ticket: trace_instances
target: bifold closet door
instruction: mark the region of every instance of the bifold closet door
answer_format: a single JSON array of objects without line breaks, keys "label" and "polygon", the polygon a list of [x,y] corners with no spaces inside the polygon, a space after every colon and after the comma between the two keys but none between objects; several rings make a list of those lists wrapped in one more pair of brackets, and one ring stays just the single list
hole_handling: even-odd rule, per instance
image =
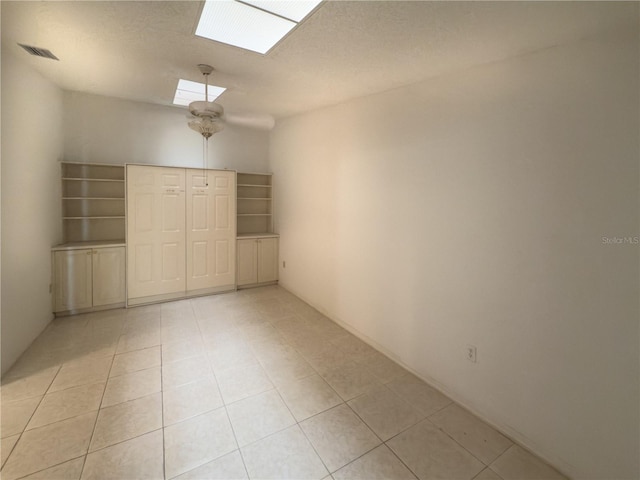
[{"label": "bifold closet door", "polygon": [[190,291],[235,285],[235,246],[236,242],[235,181],[235,171],[186,169],[187,187],[186,240],[187,244],[186,261],[187,290]]},{"label": "bifold closet door", "polygon": [[127,165],[127,290],[129,299],[182,292],[186,290],[185,267],[185,169],[150,166]]}]

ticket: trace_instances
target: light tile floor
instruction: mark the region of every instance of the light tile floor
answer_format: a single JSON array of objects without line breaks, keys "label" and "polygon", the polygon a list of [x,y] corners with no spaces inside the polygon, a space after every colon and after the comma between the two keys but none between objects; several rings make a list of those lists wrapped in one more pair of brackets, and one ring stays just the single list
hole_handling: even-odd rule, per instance
[{"label": "light tile floor", "polygon": [[543,462],[285,290],[274,286],[156,305],[79,315],[54,320],[2,380],[1,399],[2,479],[227,479],[456,479],[552,479],[565,478]]}]

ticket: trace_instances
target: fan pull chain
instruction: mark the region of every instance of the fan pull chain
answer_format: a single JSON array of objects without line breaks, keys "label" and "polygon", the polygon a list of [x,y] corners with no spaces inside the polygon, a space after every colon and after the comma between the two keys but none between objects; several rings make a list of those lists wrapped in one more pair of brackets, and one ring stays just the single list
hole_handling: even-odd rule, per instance
[{"label": "fan pull chain", "polygon": [[208,177],[207,173],[208,161],[208,138],[203,137],[203,179],[205,187],[208,187]]}]

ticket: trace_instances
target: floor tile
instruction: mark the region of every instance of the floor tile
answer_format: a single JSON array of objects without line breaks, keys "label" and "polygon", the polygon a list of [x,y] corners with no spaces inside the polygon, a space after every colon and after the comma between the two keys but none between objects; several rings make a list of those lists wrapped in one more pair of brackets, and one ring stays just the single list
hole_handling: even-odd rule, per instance
[{"label": "floor tile", "polygon": [[165,474],[168,479],[194,469],[233,451],[238,447],[224,407],[216,410],[165,428]]},{"label": "floor tile", "polygon": [[1,439],[0,449],[1,459],[0,466],[4,465],[6,461],[14,447],[21,435],[17,434],[10,437],[6,437]]},{"label": "floor tile", "polygon": [[318,317],[313,319],[311,326],[313,330],[321,334],[330,340],[339,338],[349,333],[346,330],[328,318],[323,316]]},{"label": "floor tile", "polygon": [[118,354],[152,347],[161,345],[161,335],[159,329],[144,333],[134,333],[123,335],[120,338],[117,345],[116,353]]},{"label": "floor tile", "polygon": [[417,423],[425,417],[423,416],[393,392],[385,387],[381,387],[348,402],[349,405],[380,438],[385,441]]},{"label": "floor tile", "polygon": [[60,366],[56,366],[21,377],[13,377],[11,370],[2,380],[2,385],[0,389],[0,394],[2,402],[9,402],[44,395],[54,379],[59,370]]},{"label": "floor tile", "polygon": [[295,424],[296,421],[276,390],[272,390],[240,401],[227,406],[227,411],[240,447],[244,446]]},{"label": "floor tile", "polygon": [[216,374],[225,370],[254,366],[258,364],[257,360],[251,349],[247,344],[235,342],[226,345],[209,349],[207,353],[211,364]]},{"label": "floor tile", "polygon": [[95,421],[98,412],[94,412],[28,431],[23,434],[6,463],[2,473],[3,480],[10,480],[30,474],[80,456],[86,453]]},{"label": "floor tile", "polygon": [[263,317],[269,321],[273,321],[285,317],[290,316],[293,312],[288,306],[275,299],[266,299],[255,302],[253,306]]},{"label": "floor tile", "polygon": [[304,480],[323,479],[328,473],[322,462],[298,425],[296,425],[240,449],[250,478],[268,480]]},{"label": "floor tile", "polygon": [[264,367],[270,379],[276,386],[307,377],[316,374],[315,370],[304,360],[302,356],[298,356],[295,360],[275,361],[263,364]]},{"label": "floor tile", "polygon": [[279,335],[278,331],[269,323],[265,321],[258,323],[248,324],[240,326],[239,328],[245,340],[250,341],[260,340],[262,339],[274,337]]},{"label": "floor tile", "polygon": [[325,342],[320,349],[314,351],[304,355],[307,361],[317,370],[327,370],[333,368],[339,367],[346,364],[351,363],[352,359],[350,356],[329,342]]},{"label": "floor tile", "polygon": [[143,370],[161,365],[161,360],[160,347],[156,346],[144,349],[116,355],[109,375],[110,377],[122,375],[133,372]]},{"label": "floor tile", "polygon": [[513,444],[510,440],[485,423],[456,404],[452,404],[429,418],[429,420],[444,431],[479,459],[488,465],[509,448]]},{"label": "floor tile", "polygon": [[159,366],[111,378],[108,381],[102,403],[102,407],[106,407],[152,394],[161,391],[161,370]]},{"label": "floor tile", "polygon": [[200,331],[195,320],[186,323],[162,327],[161,332],[161,340],[163,344],[174,343],[178,341],[184,341],[200,337]]},{"label": "floor tile", "polygon": [[89,449],[90,452],[127,440],[158,429],[162,428],[162,400],[161,393],[157,393],[102,409],[99,413]]},{"label": "floor tile", "polygon": [[380,439],[369,429],[347,405],[342,404],[332,409],[310,418],[301,423],[301,427],[328,469],[333,472],[372,449],[381,443]]},{"label": "floor tile", "polygon": [[199,380],[189,384],[163,391],[163,402],[164,422],[165,426],[173,424],[187,419],[216,409],[224,405],[218,387],[213,375]]},{"label": "floor tile", "polygon": [[364,366],[366,370],[383,383],[387,383],[397,378],[404,376],[409,372],[395,362],[381,353],[377,352],[371,354],[359,357],[357,362]]},{"label": "floor tile", "polygon": [[332,474],[335,480],[386,480],[390,479],[397,480],[416,480],[416,478],[406,466],[384,445],[381,445]]},{"label": "floor tile", "polygon": [[63,390],[45,395],[27,427],[28,430],[87,413],[98,410],[100,405],[105,388],[105,382],[84,385]]},{"label": "floor tile", "polygon": [[485,466],[468,452],[444,433],[427,420],[423,421],[400,434],[386,443],[392,450],[421,480],[434,479],[446,479],[469,480],[479,473]]},{"label": "floor tile", "polygon": [[201,338],[198,337],[164,344],[162,346],[162,363],[164,365],[196,356],[204,355],[205,353],[204,345]]},{"label": "floor tile", "polygon": [[280,386],[278,388],[285,402],[297,420],[300,421],[327,410],[343,402],[342,400],[330,386],[318,375],[314,375],[300,380],[287,383]]},{"label": "floor tile", "polygon": [[426,417],[437,412],[452,403],[450,399],[425,383],[413,375],[409,374],[402,377],[398,378],[386,385]]},{"label": "floor tile", "polygon": [[146,480],[158,480],[163,479],[163,437],[161,429],[89,454],[87,456],[81,480],[104,480],[109,479],[118,480],[125,479]]},{"label": "floor tile", "polygon": [[244,480],[248,478],[244,464],[238,449],[224,456],[212,461],[174,478],[174,480]]},{"label": "floor tile", "polygon": [[122,334],[126,336],[140,336],[157,332],[161,327],[160,318],[154,315],[152,316],[143,316],[131,318],[124,323]]},{"label": "floor tile", "polygon": [[0,429],[0,433],[2,438],[11,436],[22,433],[42,399],[42,396],[40,396],[12,402],[1,402]]},{"label": "floor tile", "polygon": [[501,477],[506,480],[518,479],[525,480],[557,480],[566,478],[554,469],[518,445],[512,445],[506,452],[490,465],[490,468]]},{"label": "floor tile", "polygon": [[474,476],[473,480],[503,480],[501,477],[492,470],[489,468],[487,468],[484,470],[475,477]]},{"label": "floor tile", "polygon": [[272,389],[273,385],[260,365],[255,366],[224,370],[225,371],[215,373],[222,396],[226,404],[232,403],[247,397]]},{"label": "floor tile", "polygon": [[110,370],[113,359],[112,357],[95,357],[93,358],[83,358],[72,361],[63,365],[47,393],[50,393],[73,387],[78,386],[102,382],[106,381]]},{"label": "floor tile", "polygon": [[201,356],[191,357],[171,363],[163,365],[162,370],[162,384],[164,389],[175,387],[186,384],[205,377],[211,376],[213,373],[206,356],[202,355]]},{"label": "floor tile", "polygon": [[365,360],[367,356],[378,353],[374,348],[350,333],[346,333],[348,334],[332,339],[331,343],[346,353],[350,355],[357,361]]},{"label": "floor tile", "polygon": [[85,460],[84,456],[80,457],[27,476],[21,480],[79,480],[81,475]]},{"label": "floor tile", "polygon": [[325,370],[321,370],[320,374],[339,395],[346,401],[372,390],[381,385],[381,383],[365,370],[366,369],[361,365],[352,362],[335,368]]}]

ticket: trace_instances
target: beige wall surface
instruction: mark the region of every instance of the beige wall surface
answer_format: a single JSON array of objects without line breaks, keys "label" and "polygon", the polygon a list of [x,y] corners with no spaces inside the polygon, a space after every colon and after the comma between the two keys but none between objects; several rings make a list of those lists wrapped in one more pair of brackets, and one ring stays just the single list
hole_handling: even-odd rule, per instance
[{"label": "beige wall surface", "polygon": [[51,256],[50,247],[61,240],[61,211],[59,162],[63,155],[63,135],[62,124],[63,92],[10,53],[2,49],[2,71],[1,206],[1,273],[1,365],[3,374],[53,318],[49,286],[51,279]]},{"label": "beige wall surface", "polygon": [[[276,191],[276,225],[280,234],[281,284],[356,332],[565,472],[577,478],[638,478],[639,399],[638,298],[639,63],[638,30],[601,36],[449,75],[280,121],[271,135],[270,160]],[[464,358],[467,344],[477,346],[477,364]]]},{"label": "beige wall surface", "polygon": [[[203,138],[187,126],[188,109],[184,108],[156,105],[75,92],[64,92],[64,152],[66,161],[75,162],[121,164],[134,163],[200,168],[203,164]],[[209,139],[208,168],[265,172],[268,165],[268,151],[269,131],[229,125]]]}]

